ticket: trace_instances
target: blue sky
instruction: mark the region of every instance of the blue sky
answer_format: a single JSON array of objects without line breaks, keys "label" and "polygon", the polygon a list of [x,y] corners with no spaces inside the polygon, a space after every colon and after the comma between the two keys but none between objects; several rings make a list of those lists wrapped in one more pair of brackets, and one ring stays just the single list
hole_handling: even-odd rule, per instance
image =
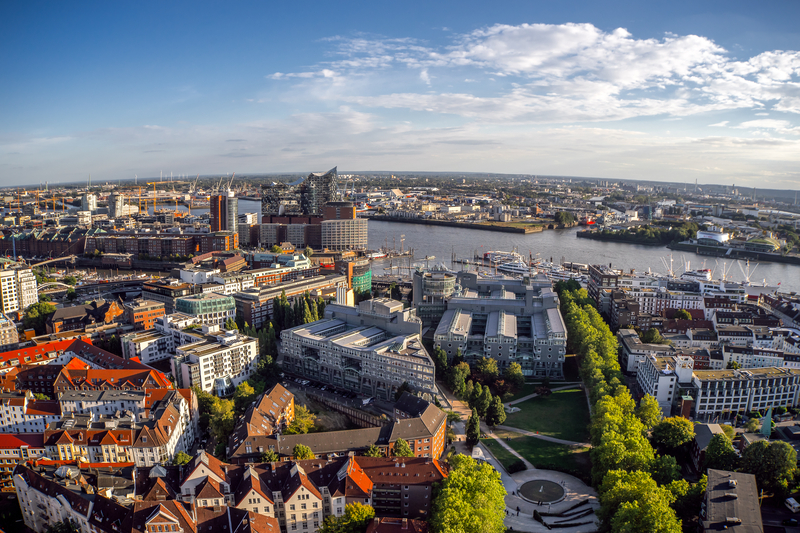
[{"label": "blue sky", "polygon": [[363,2],[2,2],[0,15],[0,185],[80,180],[91,174],[96,181],[159,175],[308,171],[320,169],[410,171],[477,171],[707,182],[781,188],[800,188],[800,2],[661,2],[499,2]]}]

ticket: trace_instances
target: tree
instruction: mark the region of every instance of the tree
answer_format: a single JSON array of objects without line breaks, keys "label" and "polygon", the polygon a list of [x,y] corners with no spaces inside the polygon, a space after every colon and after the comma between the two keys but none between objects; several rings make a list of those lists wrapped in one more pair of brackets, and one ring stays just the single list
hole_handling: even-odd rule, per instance
[{"label": "tree", "polygon": [[53,523],[53,524],[47,527],[45,533],[77,533],[79,530],[76,524],[69,519],[65,519],[65,520]]},{"label": "tree", "polygon": [[555,213],[554,218],[556,224],[561,225],[565,225],[573,223],[575,221],[575,217],[572,213],[563,211],[559,211]]},{"label": "tree", "polygon": [[741,368],[741,365],[736,361],[730,360],[726,366],[726,369],[730,369],[737,370]]},{"label": "tree", "polygon": [[308,258],[310,258],[313,254],[314,253],[313,249],[309,246],[307,246],[304,250],[304,255]]},{"label": "tree", "polygon": [[599,488],[601,507],[598,511],[598,517],[611,531],[640,532],[678,533],[682,530],[674,512],[670,507],[675,497],[668,489],[658,486],[656,482],[646,471],[611,470],[606,476]]},{"label": "tree", "polygon": [[48,294],[44,293],[39,293],[39,294],[38,298],[39,302],[50,302],[53,300],[52,299]]},{"label": "tree", "polygon": [[433,361],[435,365],[436,371],[440,376],[444,376],[445,373],[448,367],[447,355],[445,351],[439,346],[434,346],[433,355]]},{"label": "tree", "polygon": [[485,418],[487,413],[488,409],[492,402],[492,395],[488,386],[486,386],[477,401],[475,407],[478,413],[481,418]]},{"label": "tree", "polygon": [[506,414],[500,397],[495,395],[488,410],[485,418],[488,425],[493,427],[504,423],[506,419]]},{"label": "tree", "polygon": [[467,362],[461,362],[450,368],[447,381],[448,384],[456,395],[460,396],[463,392],[466,385],[466,379],[470,374],[470,368]]},{"label": "tree", "polygon": [[463,394],[463,399],[467,401],[469,404],[469,400],[472,398],[474,391],[474,384],[472,380],[468,380],[466,384]]},{"label": "tree", "polygon": [[450,459],[450,473],[441,484],[440,489],[433,501],[430,522],[432,533],[504,533],[506,529],[504,524],[506,491],[501,481],[500,473],[487,463],[479,464],[470,457],[459,454]]},{"label": "tree", "polygon": [[295,416],[293,420],[284,431],[285,434],[305,434],[314,428],[316,417],[307,407],[306,405],[299,406],[295,404]]},{"label": "tree", "polygon": [[49,396],[45,395],[47,394],[39,393],[34,393],[34,398],[38,400],[50,400]]},{"label": "tree", "polygon": [[675,458],[670,455],[660,455],[650,464],[649,471],[656,482],[660,485],[664,485],[676,480],[680,479],[680,469]]},{"label": "tree", "polygon": [[480,421],[476,409],[472,408],[472,414],[468,420],[465,433],[466,433],[466,444],[469,446],[473,446],[478,443],[480,435]]},{"label": "tree", "polygon": [[404,381],[395,393],[395,401],[399,400],[401,396],[402,396],[404,392],[409,392],[409,394],[412,390],[408,382]]},{"label": "tree", "polygon": [[310,447],[302,444],[296,444],[293,449],[293,455],[296,460],[314,459],[314,455]]},{"label": "tree", "polygon": [[797,453],[789,443],[782,441],[758,441],[746,447],[742,452],[741,465],[742,471],[755,475],[759,488],[783,495],[794,478],[797,465]]},{"label": "tree", "polygon": [[468,403],[471,408],[474,408],[477,404],[479,400],[483,393],[483,388],[480,382],[476,382],[474,387],[472,393],[469,398],[466,398]]},{"label": "tree", "polygon": [[761,427],[761,423],[759,419],[755,418],[750,418],[746,424],[745,427],[746,432],[754,433],[758,432]]},{"label": "tree", "polygon": [[253,386],[248,383],[250,382],[242,382],[236,389],[233,398],[236,413],[239,415],[243,414],[249,406],[258,396]]},{"label": "tree", "polygon": [[346,504],[344,514],[339,517],[331,515],[325,518],[321,527],[318,533],[365,533],[370,521],[375,517],[375,511],[373,507],[357,502]]},{"label": "tree", "polygon": [[690,421],[682,417],[670,417],[663,420],[652,428],[651,439],[661,448],[669,450],[673,450],[691,441],[695,436],[694,425]]},{"label": "tree", "polygon": [[733,426],[726,424],[721,424],[720,426],[723,432],[728,438],[728,439],[732,441],[735,437],[735,429]]},{"label": "tree", "polygon": [[654,328],[650,328],[640,336],[643,343],[654,344],[666,344],[667,341],[664,339],[658,330]]},{"label": "tree", "polygon": [[229,330],[237,330],[237,332],[239,328],[236,322],[233,318],[229,318],[225,321],[224,325],[224,329]]},{"label": "tree", "polygon": [[731,471],[735,469],[737,457],[731,442],[724,434],[715,434],[711,439],[706,449],[704,465],[704,470],[708,468]]},{"label": "tree", "polygon": [[261,460],[263,463],[272,462],[276,462],[279,460],[279,456],[276,452],[271,450],[267,450],[261,454]]},{"label": "tree", "polygon": [[676,320],[692,320],[692,316],[690,312],[685,309],[680,309],[675,313],[674,318]]},{"label": "tree", "polygon": [[201,430],[205,431],[209,427],[212,407],[217,398],[201,389],[196,385],[191,388],[198,400],[199,423]]},{"label": "tree", "polygon": [[409,445],[407,441],[401,438],[398,438],[393,448],[393,457],[413,457],[414,454]]},{"label": "tree", "polygon": [[452,410],[448,410],[450,411],[446,411],[447,422],[450,423],[456,422],[460,422],[462,420],[461,415],[461,414]]},{"label": "tree", "polygon": [[48,316],[56,311],[56,307],[49,303],[43,302],[39,302],[30,306],[26,312],[23,322],[23,327],[26,329],[34,329],[37,335],[45,334],[45,326]]},{"label": "tree", "polygon": [[505,369],[503,373],[504,380],[509,384],[510,384],[513,389],[518,390],[524,386],[525,380],[521,365],[516,362],[511,362]]},{"label": "tree", "polygon": [[74,288],[68,288],[66,292],[66,296],[67,300],[72,301],[76,300],[77,298],[77,294]]},{"label": "tree", "polygon": [[662,413],[657,401],[653,396],[646,394],[640,401],[635,413],[647,430],[651,429],[662,419]]},{"label": "tree", "polygon": [[272,254],[279,254],[283,253],[283,250],[279,245],[275,244],[277,245],[273,245],[270,250]]},{"label": "tree", "polygon": [[369,457],[382,457],[383,455],[381,449],[374,444],[371,444],[364,453],[363,455]]},{"label": "tree", "polygon": [[180,451],[173,457],[173,465],[178,466],[184,465],[189,463],[192,459],[192,457],[184,452]]},{"label": "tree", "polygon": [[476,371],[483,381],[485,385],[491,383],[496,379],[499,374],[497,360],[489,357],[481,357],[478,362],[476,367]]},{"label": "tree", "polygon": [[64,276],[63,280],[62,280],[64,284],[76,286],[77,280],[75,277],[71,275],[66,275],[68,276]]},{"label": "tree", "polygon": [[691,484],[684,479],[671,482],[667,487],[676,499],[671,506],[682,523],[685,531],[694,530],[691,526],[690,522],[697,519],[700,513],[701,504],[704,500],[707,487],[707,476],[704,474],[697,483]]},{"label": "tree", "polygon": [[233,431],[235,424],[234,404],[233,401],[219,398],[216,397],[211,409],[211,415],[209,425],[212,433],[219,443],[223,443],[227,442],[228,437]]}]

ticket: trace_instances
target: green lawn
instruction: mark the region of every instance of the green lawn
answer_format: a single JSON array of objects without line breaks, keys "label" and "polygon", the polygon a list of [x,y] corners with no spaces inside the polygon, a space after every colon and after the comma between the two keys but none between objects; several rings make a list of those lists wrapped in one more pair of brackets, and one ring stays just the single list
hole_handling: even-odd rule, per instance
[{"label": "green lawn", "polygon": [[481,439],[481,441],[490,451],[504,467],[507,471],[510,465],[519,459],[492,438]]},{"label": "green lawn", "polygon": [[579,388],[558,391],[554,391],[548,396],[540,396],[514,405],[522,410],[508,415],[504,425],[518,428],[562,439],[579,442],[586,442],[588,438],[589,413],[585,393]]},{"label": "green lawn", "polygon": [[[507,443],[516,451],[530,462],[537,468],[566,472],[583,480],[588,484],[591,479],[591,462],[589,454],[589,447],[576,447],[559,444],[510,432],[496,432],[497,436],[504,439],[508,437]],[[495,444],[493,451],[500,445]]]}]

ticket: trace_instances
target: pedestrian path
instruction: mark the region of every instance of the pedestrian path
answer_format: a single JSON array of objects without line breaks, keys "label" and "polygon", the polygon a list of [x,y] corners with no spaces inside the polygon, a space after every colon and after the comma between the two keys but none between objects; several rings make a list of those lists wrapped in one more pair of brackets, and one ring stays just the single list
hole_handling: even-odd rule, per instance
[{"label": "pedestrian path", "polygon": [[[508,406],[514,405],[528,400],[536,397],[541,396],[537,393],[534,393],[523,397],[506,403],[505,405]],[[551,391],[557,391],[569,389],[574,388],[581,385],[580,381],[575,383],[567,384],[559,387],[551,388]]]},{"label": "pedestrian path", "polygon": [[525,465],[527,469],[532,470],[536,468],[531,463],[515,450],[511,447],[502,439],[494,434],[493,432],[486,430],[485,432],[488,436],[492,438],[509,452],[513,455],[520,459]]},{"label": "pedestrian path", "polygon": [[590,446],[590,443],[571,441],[548,436],[513,427],[502,425],[498,425],[495,429],[502,429],[508,431],[515,432],[523,435],[561,444],[573,446]]},{"label": "pedestrian path", "polygon": [[[485,446],[478,444],[483,447],[484,455],[489,463],[500,473],[503,484],[507,492],[505,500],[506,506],[506,516],[504,523],[507,528],[516,532],[538,533],[548,531],[546,527],[533,519],[533,511],[558,513],[565,510],[583,500],[589,500],[589,507],[582,507],[581,509],[591,508],[596,511],[599,506],[598,496],[594,489],[573,476],[556,471],[536,469],[529,466],[528,470],[509,475],[497,460]],[[517,495],[520,486],[531,480],[546,480],[561,484],[567,493],[563,501],[549,505],[540,506],[524,499]],[[597,531],[596,516],[593,514],[574,521],[579,522],[590,522],[579,526],[557,529],[565,533],[592,533]],[[545,519],[550,523],[563,518],[549,517]],[[503,440],[496,439],[503,446]],[[515,451],[511,450],[514,455],[519,456]],[[526,466],[531,465],[521,457],[526,462]]]}]

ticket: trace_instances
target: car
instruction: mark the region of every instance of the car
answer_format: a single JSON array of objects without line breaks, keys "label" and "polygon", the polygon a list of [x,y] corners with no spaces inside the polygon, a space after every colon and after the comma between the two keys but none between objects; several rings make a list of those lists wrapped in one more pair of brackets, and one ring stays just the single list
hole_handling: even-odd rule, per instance
[{"label": "car", "polygon": [[790,518],[782,521],[782,525],[787,526],[798,526],[798,520],[794,518]]}]

